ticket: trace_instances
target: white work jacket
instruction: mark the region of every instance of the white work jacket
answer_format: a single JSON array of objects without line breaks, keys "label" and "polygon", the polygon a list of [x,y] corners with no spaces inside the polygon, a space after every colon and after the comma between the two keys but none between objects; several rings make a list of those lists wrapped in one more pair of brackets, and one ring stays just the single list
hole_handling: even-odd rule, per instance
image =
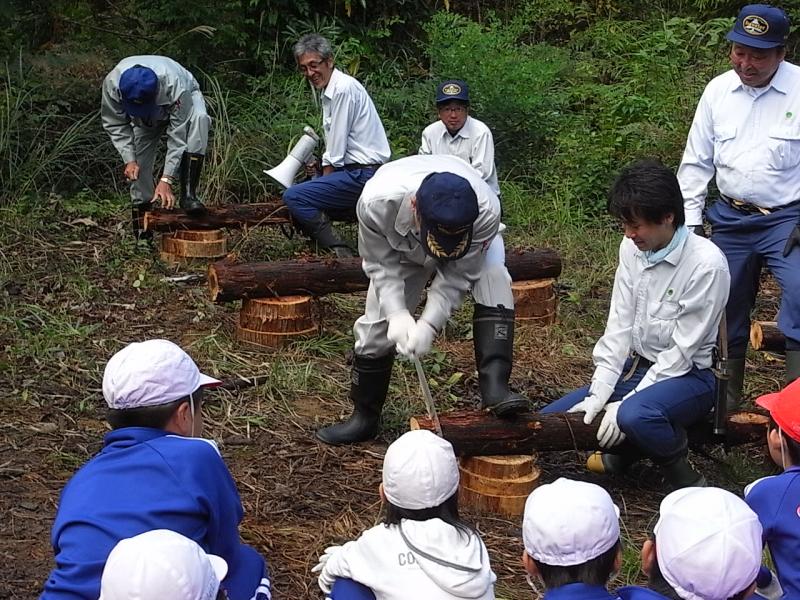
[{"label": "white work jacket", "polygon": [[753,88],[742,84],[737,74],[731,70],[713,79],[707,86],[698,104],[680,167],[677,173],[685,203],[686,223],[690,226],[701,224],[708,183],[716,172],[716,184],[721,194],[765,208],[776,208],[800,199],[800,67],[783,61],[768,85],[762,88]]},{"label": "white work jacket", "polygon": [[712,352],[715,345],[720,321],[729,295],[730,275],[726,259],[717,246],[705,238],[689,233],[686,239],[661,261],[653,265],[648,264],[642,251],[638,250],[632,240],[624,238],[619,247],[619,263],[615,276],[610,309],[605,332],[595,345],[593,357],[596,366],[592,381],[598,380],[612,388],[616,386],[626,360],[632,350],[654,363],[636,387],[636,391],[641,391],[654,383],[686,374],[695,366],[702,369],[712,367]]},{"label": "white work jacket", "polygon": [[[435,274],[427,293],[427,301],[421,317],[438,331],[442,329],[453,310],[459,307],[464,296],[480,277],[489,244],[498,232],[500,224],[500,205],[497,197],[474,169],[458,157],[437,155],[426,156],[418,155],[391,162],[380,168],[365,186],[357,205],[357,213],[359,224],[359,253],[363,260],[363,268],[375,289],[383,314],[387,316],[406,308],[404,275],[412,265],[434,270]],[[467,179],[477,195],[480,213],[473,226],[473,236],[471,246],[465,255],[457,260],[441,261],[427,255],[424,250],[411,204],[411,200],[425,177],[434,172],[450,172]]]}]

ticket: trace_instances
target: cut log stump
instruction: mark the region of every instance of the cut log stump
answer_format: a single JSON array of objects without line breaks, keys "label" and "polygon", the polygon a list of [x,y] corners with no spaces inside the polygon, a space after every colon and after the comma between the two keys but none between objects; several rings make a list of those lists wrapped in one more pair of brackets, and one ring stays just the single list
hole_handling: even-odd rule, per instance
[{"label": "cut log stump", "polygon": [[556,320],[557,299],[553,287],[556,279],[550,278],[524,281],[513,281],[512,286],[515,308],[515,320],[524,324],[539,325],[553,324]]},{"label": "cut log stump", "polygon": [[539,483],[540,471],[535,465],[535,457],[530,455],[513,455],[511,456],[483,456],[467,457],[460,459],[459,469],[460,475],[459,504],[477,511],[493,513],[509,516],[518,516],[523,514],[526,499],[530,493]]},{"label": "cut log stump", "polygon": [[776,322],[756,321],[752,321],[750,331],[750,341],[751,347],[755,350],[780,353],[785,353],[785,335],[779,330]]},{"label": "cut log stump", "polygon": [[306,296],[285,296],[285,297],[243,300],[235,336],[241,341],[267,348],[279,349],[298,339],[317,334],[319,330],[317,310],[312,297]]},{"label": "cut log stump", "polygon": [[221,230],[181,230],[173,233],[163,234],[160,239],[160,254],[163,261],[170,263],[176,263],[187,262],[193,259],[205,259],[216,260],[227,255],[227,238]]}]

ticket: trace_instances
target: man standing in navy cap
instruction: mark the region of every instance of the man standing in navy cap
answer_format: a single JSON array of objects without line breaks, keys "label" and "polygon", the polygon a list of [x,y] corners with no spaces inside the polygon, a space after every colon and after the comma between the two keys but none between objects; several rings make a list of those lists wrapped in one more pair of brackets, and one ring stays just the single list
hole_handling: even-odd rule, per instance
[{"label": "man standing in navy cap", "polygon": [[690,131],[678,175],[685,204],[686,224],[702,234],[702,217],[709,181],[714,177],[721,196],[706,212],[713,240],[726,255],[731,275],[731,294],[726,308],[731,375],[728,387],[728,408],[736,408],[741,401],[750,316],[758,290],[761,267],[765,264],[783,289],[778,324],[786,339],[786,378],[788,383],[800,377],[800,191],[800,67],[784,60],[789,21],[783,10],[774,6],[755,4],[743,7],[727,38],[731,43],[730,58],[733,69],[710,81],[701,97]]},{"label": "man standing in navy cap", "polygon": [[[106,77],[102,87],[101,110],[102,124],[125,164],[124,175],[131,184],[131,196],[133,204],[134,232],[139,235],[143,213],[151,208],[153,201],[160,201],[164,208],[174,208],[175,202],[172,186],[179,178],[181,192],[180,207],[191,215],[203,214],[205,208],[196,194],[207,146],[210,118],[207,113],[204,98],[193,75],[176,61],[162,56],[133,56],[123,59]],[[168,138],[164,165],[159,181],[155,184],[153,171],[157,146],[164,133]]]},{"label": "man standing in navy cap", "polygon": [[[370,282],[364,314],[354,324],[355,352],[350,397],[355,408],[348,421],[320,429],[316,436],[328,444],[354,443],[371,439],[378,433],[382,408],[387,394],[395,353],[412,358],[420,357],[430,351],[434,339],[467,293],[482,280],[497,277],[496,271],[506,267],[485,262],[486,251],[500,227],[500,207],[498,199],[478,173],[462,160],[449,156],[412,156],[392,162],[380,168],[365,186],[357,206],[359,226],[359,253]],[[425,305],[418,319],[412,316],[429,281]],[[500,304],[489,289],[486,303]],[[506,343],[513,344],[513,330],[507,330]],[[510,369],[509,363],[504,382],[506,386]]]}]

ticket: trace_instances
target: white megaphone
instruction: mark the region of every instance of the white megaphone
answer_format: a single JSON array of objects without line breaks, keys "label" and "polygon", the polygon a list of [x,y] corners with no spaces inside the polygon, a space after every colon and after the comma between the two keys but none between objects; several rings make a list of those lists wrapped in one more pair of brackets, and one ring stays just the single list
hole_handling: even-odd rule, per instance
[{"label": "white megaphone", "polygon": [[262,171],[286,189],[291,186],[298,171],[306,165],[311,158],[316,147],[319,141],[319,137],[310,126],[305,126],[303,130],[304,134],[292,149],[285,159],[277,166],[269,170]]}]

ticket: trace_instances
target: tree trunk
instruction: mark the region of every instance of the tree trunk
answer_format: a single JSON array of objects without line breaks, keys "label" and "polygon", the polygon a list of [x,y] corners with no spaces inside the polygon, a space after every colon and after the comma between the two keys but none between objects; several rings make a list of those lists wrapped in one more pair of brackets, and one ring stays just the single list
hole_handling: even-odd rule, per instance
[{"label": "tree trunk", "polygon": [[750,331],[750,341],[751,345],[754,350],[768,351],[781,353],[785,353],[785,336],[778,328],[776,322],[752,321]]},{"label": "tree trunk", "polygon": [[[209,266],[208,279],[211,299],[217,303],[247,298],[257,298],[292,295],[306,295],[319,296],[331,293],[347,293],[367,290],[369,280],[363,271],[360,258],[337,259],[332,257],[253,263],[237,263],[229,261],[219,261]],[[554,250],[546,249],[514,250],[506,253],[506,264],[513,280],[525,280],[558,277],[562,268],[560,255]]]},{"label": "tree trunk", "polygon": [[290,222],[288,208],[277,198],[269,202],[249,204],[232,204],[221,206],[209,206],[203,215],[196,217],[190,217],[181,209],[168,210],[157,208],[147,212],[144,217],[144,229],[155,231],[172,231],[183,229],[206,230],[210,229],[251,227],[265,225],[286,224]]},{"label": "tree trunk", "polygon": [[[501,419],[482,411],[474,410],[461,410],[439,416],[443,432],[443,437],[452,443],[456,454],[462,456],[507,455],[525,454],[537,451],[598,450],[597,432],[601,419],[599,415],[591,426],[583,423],[583,414],[554,413],[550,414],[524,413],[513,419]],[[763,441],[768,417],[762,414],[749,412],[739,412],[729,415],[726,443],[732,445]],[[715,441],[710,423],[702,423],[688,433],[693,444]],[[416,416],[411,418],[410,429],[425,429],[433,431],[433,424],[427,416]]]}]

